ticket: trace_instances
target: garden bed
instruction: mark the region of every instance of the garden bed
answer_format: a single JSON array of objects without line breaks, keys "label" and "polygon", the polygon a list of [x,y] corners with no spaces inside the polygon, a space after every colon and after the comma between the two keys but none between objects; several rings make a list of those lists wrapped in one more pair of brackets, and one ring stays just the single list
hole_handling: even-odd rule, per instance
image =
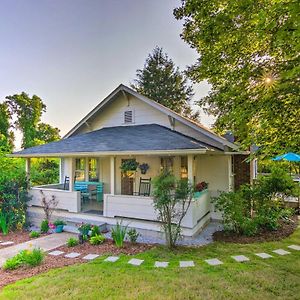
[{"label": "garden bed", "polygon": [[72,265],[79,263],[85,263],[89,261],[83,259],[84,256],[88,254],[108,255],[116,255],[123,254],[132,255],[140,253],[152,248],[154,245],[144,244],[132,244],[126,241],[123,248],[117,248],[114,244],[112,240],[106,240],[103,244],[99,245],[90,245],[89,241],[84,243],[84,244],[73,247],[62,246],[53,250],[58,250],[66,252],[64,253],[77,252],[82,254],[79,257],[75,258],[65,258],[64,255],[56,256],[46,255],[44,261],[41,265],[31,268],[27,267],[23,267],[15,270],[6,270],[0,269],[0,289],[5,286],[18,280],[34,276],[35,275],[49,271],[51,269]]},{"label": "garden bed", "polygon": [[213,234],[214,241],[226,242],[231,243],[238,243],[243,244],[261,242],[272,241],[276,241],[280,240],[289,236],[296,230],[298,223],[298,217],[294,216],[291,223],[287,223],[281,222],[281,225],[279,229],[275,231],[269,231],[265,230],[260,232],[254,236],[245,236],[241,235],[231,232],[218,231]]}]

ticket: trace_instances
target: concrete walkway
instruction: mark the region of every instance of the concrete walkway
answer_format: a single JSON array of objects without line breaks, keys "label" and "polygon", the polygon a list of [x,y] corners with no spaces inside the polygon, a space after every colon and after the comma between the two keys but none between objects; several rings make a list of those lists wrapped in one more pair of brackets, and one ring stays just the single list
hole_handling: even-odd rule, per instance
[{"label": "concrete walkway", "polygon": [[32,240],[12,246],[1,249],[0,250],[0,268],[4,264],[7,259],[12,257],[16,255],[19,251],[27,249],[39,248],[45,251],[48,251],[64,245],[69,238],[72,237],[76,236],[75,234],[63,232],[63,233],[49,235]]}]

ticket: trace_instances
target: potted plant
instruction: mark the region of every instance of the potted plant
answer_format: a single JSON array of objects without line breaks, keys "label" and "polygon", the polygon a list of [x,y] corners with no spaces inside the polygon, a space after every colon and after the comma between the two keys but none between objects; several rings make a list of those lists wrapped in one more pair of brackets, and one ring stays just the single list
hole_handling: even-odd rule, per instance
[{"label": "potted plant", "polygon": [[122,162],[120,168],[121,169],[123,173],[125,173],[130,176],[131,175],[135,172],[136,172],[137,168],[138,168],[139,164],[135,159],[127,159],[123,161]]},{"label": "potted plant", "polygon": [[78,228],[78,230],[83,237],[83,239],[86,239],[88,237],[90,230],[91,232],[92,226],[92,225],[88,223],[81,223],[81,224]]},{"label": "potted plant", "polygon": [[139,165],[139,169],[141,170],[141,174],[146,174],[147,170],[150,168],[148,164],[147,163],[143,163]]},{"label": "potted plant", "polygon": [[199,198],[202,192],[208,188],[208,183],[205,182],[205,181],[201,181],[203,182],[200,182],[195,185],[195,189],[194,196],[195,198]]},{"label": "potted plant", "polygon": [[55,231],[56,233],[60,233],[63,232],[63,229],[66,224],[64,221],[60,220],[56,220],[53,224],[55,225]]}]

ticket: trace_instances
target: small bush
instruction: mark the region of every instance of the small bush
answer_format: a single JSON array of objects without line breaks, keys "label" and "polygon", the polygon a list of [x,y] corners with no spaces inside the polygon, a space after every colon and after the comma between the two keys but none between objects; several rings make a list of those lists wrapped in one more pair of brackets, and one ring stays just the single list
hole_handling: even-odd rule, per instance
[{"label": "small bush", "polygon": [[104,236],[100,234],[97,234],[93,236],[90,239],[90,244],[93,245],[97,245],[101,244],[105,241],[105,237]]},{"label": "small bush", "polygon": [[3,235],[7,235],[9,232],[11,225],[11,219],[10,215],[2,212],[0,214],[0,230],[2,231]]},{"label": "small bush", "polygon": [[136,243],[137,240],[140,235],[135,228],[131,228],[133,229],[128,230],[127,234],[131,243]]},{"label": "small bush", "polygon": [[79,243],[78,239],[74,238],[75,237],[70,237],[67,241],[67,246],[69,247],[73,247],[78,245]]},{"label": "small bush", "polygon": [[91,232],[91,237],[93,237],[100,234],[100,230],[99,226],[94,225],[93,227],[92,225]]},{"label": "small bush", "polygon": [[30,232],[29,236],[31,237],[29,238],[38,238],[40,235],[40,233],[35,231],[31,231],[33,232]]},{"label": "small bush", "polygon": [[43,220],[41,223],[40,229],[41,233],[48,233],[49,229],[49,224],[48,220]]},{"label": "small bush", "polygon": [[22,266],[28,266],[33,267],[37,266],[41,264],[44,258],[44,254],[42,250],[40,249],[34,249],[32,250],[23,250],[13,257],[7,260],[3,266],[4,271],[5,270],[11,270],[16,269]]},{"label": "small bush", "polygon": [[121,223],[117,222],[116,227],[115,225],[112,229],[112,237],[116,245],[116,246],[120,248],[123,247],[124,241],[127,231],[127,226],[123,227],[122,225],[122,221]]}]

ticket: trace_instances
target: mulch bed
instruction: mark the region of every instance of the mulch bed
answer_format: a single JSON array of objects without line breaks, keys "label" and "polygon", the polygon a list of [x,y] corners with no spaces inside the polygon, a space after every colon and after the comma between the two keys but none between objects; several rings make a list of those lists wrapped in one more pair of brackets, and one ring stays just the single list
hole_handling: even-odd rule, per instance
[{"label": "mulch bed", "polygon": [[233,243],[246,244],[251,243],[271,241],[276,241],[280,240],[289,236],[294,232],[297,227],[298,223],[298,219],[297,216],[294,216],[291,223],[287,223],[281,222],[281,225],[279,229],[275,231],[270,231],[264,230],[258,233],[257,235],[248,237],[249,236],[244,236],[234,233],[230,233],[222,231],[218,231],[213,234],[213,237],[214,241]]},{"label": "mulch bed", "polygon": [[0,289],[7,285],[12,283],[18,280],[34,276],[48,271],[51,269],[72,265],[80,263],[87,263],[87,260],[82,259],[86,254],[91,254],[106,255],[104,254],[115,255],[123,254],[132,255],[137,254],[145,251],[153,247],[153,245],[145,244],[133,244],[125,242],[124,247],[122,248],[118,248],[114,245],[112,240],[106,240],[103,244],[95,246],[91,245],[87,242],[81,245],[78,245],[74,247],[61,246],[51,251],[57,250],[64,251],[66,254],[72,252],[77,252],[83,254],[76,258],[65,258],[63,254],[59,256],[53,256],[49,255],[45,256],[45,260],[41,265],[31,268],[27,268],[23,267],[16,270],[9,270],[5,271],[1,269],[0,272]]},{"label": "mulch bed", "polygon": [[[30,232],[25,230],[19,230],[21,231],[17,231],[9,232],[9,234],[5,236],[1,233],[0,234],[0,241],[3,242],[11,241],[15,243],[10,245],[4,246],[0,245],[0,249],[4,249],[2,248],[13,246],[17,244],[29,241],[34,239],[36,238],[30,238],[29,236]],[[48,234],[41,234],[40,237],[47,235]]]}]

